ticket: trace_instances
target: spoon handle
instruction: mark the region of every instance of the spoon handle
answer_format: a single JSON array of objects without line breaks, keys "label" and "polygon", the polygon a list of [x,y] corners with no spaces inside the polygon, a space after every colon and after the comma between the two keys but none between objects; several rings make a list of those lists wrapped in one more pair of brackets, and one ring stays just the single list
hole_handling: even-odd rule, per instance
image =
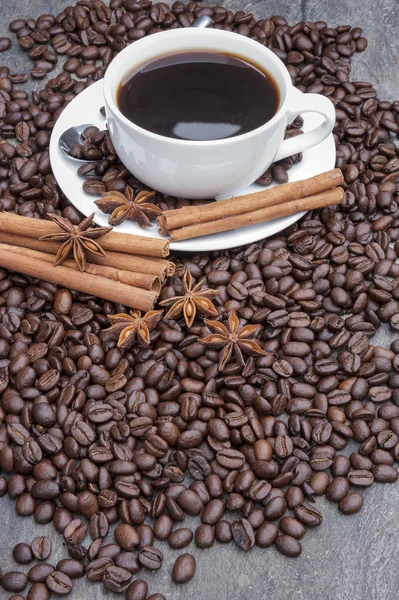
[{"label": "spoon handle", "polygon": [[193,22],[191,26],[193,28],[205,28],[210,27],[213,23],[213,22],[212,18],[206,15],[200,17]]}]

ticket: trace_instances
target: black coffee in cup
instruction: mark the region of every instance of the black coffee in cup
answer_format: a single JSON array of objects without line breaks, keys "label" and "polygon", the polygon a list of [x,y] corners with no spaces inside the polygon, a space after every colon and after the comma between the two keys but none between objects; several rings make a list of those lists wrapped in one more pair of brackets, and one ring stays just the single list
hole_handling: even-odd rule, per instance
[{"label": "black coffee in cup", "polygon": [[247,133],[267,123],[277,112],[280,104],[280,93],[276,82],[269,73],[239,57],[223,53],[199,51],[197,52],[184,52],[156,58],[137,69],[122,81],[117,94],[117,101],[119,109],[125,117],[135,124],[148,131],[170,138],[199,141],[225,139]]}]

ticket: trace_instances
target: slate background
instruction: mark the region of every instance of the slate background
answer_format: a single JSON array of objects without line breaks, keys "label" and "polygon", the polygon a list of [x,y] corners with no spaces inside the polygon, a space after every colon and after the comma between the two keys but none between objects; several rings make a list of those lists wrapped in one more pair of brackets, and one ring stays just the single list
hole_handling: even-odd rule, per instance
[{"label": "slate background", "polygon": [[[226,546],[215,544],[212,549],[198,552],[193,544],[183,551],[173,551],[165,544],[159,545],[165,551],[164,566],[158,573],[145,575],[150,585],[150,593],[162,592],[168,600],[256,600],[270,597],[274,600],[384,600],[397,597],[399,586],[399,570],[397,566],[399,555],[399,484],[385,485],[377,484],[365,493],[365,505],[361,512],[351,517],[340,515],[336,507],[323,499],[317,501],[317,507],[323,511],[324,522],[317,530],[309,531],[302,541],[303,553],[297,560],[285,559],[274,549],[263,550],[254,549],[248,554],[231,545]],[[222,3],[233,10],[252,11],[257,18],[278,14],[285,16],[290,23],[306,20],[326,20],[330,25],[349,24],[362,27],[369,42],[368,51],[354,58],[352,74],[354,79],[370,81],[378,88],[380,98],[394,100],[398,97],[399,25],[398,0],[254,0],[250,1],[226,0]],[[54,547],[51,563],[67,557],[67,552],[60,536],[54,532],[51,525],[39,526],[30,519],[23,519],[15,515],[12,501],[7,497],[0,500],[0,566],[3,572],[17,568],[11,557],[12,547],[19,542],[32,540],[35,536],[46,534],[52,538]],[[56,14],[70,3],[64,0],[0,0],[0,36],[8,35],[8,22],[18,17],[30,18],[49,12]],[[170,572],[178,553],[192,551],[198,561],[195,579],[185,586],[175,586],[170,577]],[[75,580],[73,593],[69,597],[78,600],[91,600],[96,594],[110,600],[114,595],[99,585],[82,580]],[[14,38],[10,51],[0,54],[0,64],[6,64],[16,73],[32,67],[29,58],[21,52]],[[388,330],[380,330],[373,342],[388,346],[392,338]],[[30,81],[26,85],[27,89],[42,88],[43,82]],[[7,600],[8,594],[0,590],[0,600]]]}]

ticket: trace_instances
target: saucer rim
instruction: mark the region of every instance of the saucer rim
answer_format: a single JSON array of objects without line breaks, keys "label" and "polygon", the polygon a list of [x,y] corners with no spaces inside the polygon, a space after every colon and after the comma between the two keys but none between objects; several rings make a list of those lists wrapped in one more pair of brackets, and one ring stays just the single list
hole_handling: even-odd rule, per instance
[{"label": "saucer rim", "polygon": [[[104,226],[108,225],[107,216],[100,212],[94,203],[95,197],[85,193],[81,188],[83,180],[77,174],[76,162],[72,163],[59,149],[58,141],[62,133],[66,128],[71,126],[71,120],[76,126],[76,117],[82,110],[85,115],[90,111],[91,115],[97,110],[97,118],[92,118],[93,124],[100,126],[105,123],[105,118],[100,114],[103,79],[89,86],[71,101],[61,114],[53,129],[50,141],[49,150],[51,166],[58,185],[74,207],[87,216],[94,212],[94,222],[99,225]],[[271,221],[221,233],[191,239],[178,242],[170,242],[170,250],[176,252],[203,252],[222,251],[242,246],[268,238],[296,223],[306,212],[301,212]],[[322,168],[317,168],[320,162],[314,162],[312,172],[306,178],[319,174],[335,166],[335,144],[332,132],[323,142],[304,152],[305,155],[324,145]],[[126,223],[114,230],[146,237],[154,237],[167,239],[159,235],[155,225],[153,232],[150,228],[144,231],[135,224]],[[254,184],[238,192],[238,196],[263,190],[278,184],[265,187]],[[72,174],[79,183],[80,195],[85,197],[74,201],[74,195],[79,193],[70,189],[70,178]],[[297,181],[305,177],[295,177],[295,169],[301,170],[301,162],[289,171],[291,181]],[[309,120],[309,115],[314,115],[314,119],[321,118],[314,113],[306,113],[303,120]],[[84,122],[86,116],[79,121]],[[84,102],[87,108],[83,110]],[[62,125],[66,121],[68,125]],[[325,165],[328,160],[329,164]],[[64,168],[69,165],[68,169]]]}]

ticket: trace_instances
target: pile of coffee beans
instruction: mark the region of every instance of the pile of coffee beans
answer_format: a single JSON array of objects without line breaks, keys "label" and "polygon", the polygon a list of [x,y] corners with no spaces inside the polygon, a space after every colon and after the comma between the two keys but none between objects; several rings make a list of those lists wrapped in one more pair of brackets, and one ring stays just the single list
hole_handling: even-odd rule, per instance
[{"label": "pile of coffee beans", "polygon": [[[73,589],[73,580],[84,576],[86,572],[89,579],[93,581],[103,581],[106,588],[117,593],[126,592],[127,600],[135,600],[146,599],[148,594],[148,584],[143,580],[137,579],[130,585],[132,574],[138,571],[137,561],[133,560],[131,552],[120,552],[120,548],[110,545],[104,547],[101,557],[102,538],[97,538],[86,551],[88,558],[98,556],[97,561],[92,560],[86,568],[83,559],[82,553],[76,552],[78,558],[68,558],[60,560],[55,567],[46,561],[50,558],[52,547],[50,539],[43,536],[34,539],[30,545],[26,543],[18,543],[13,550],[13,560],[20,565],[27,565],[36,559],[40,563],[30,567],[27,574],[20,571],[10,571],[2,576],[1,583],[4,590],[10,592],[23,592],[30,583],[27,600],[49,600],[51,592],[59,596],[68,595]],[[174,568],[177,574],[171,574],[178,583],[183,583],[190,580],[195,570],[195,561],[191,555],[183,554],[177,560]],[[165,600],[161,594],[154,594],[148,597],[153,600]],[[151,548],[143,549],[143,555],[150,556]],[[12,600],[19,600],[24,596],[11,596]],[[78,524],[71,526],[71,531],[75,530]],[[70,546],[76,550],[83,546]]]},{"label": "pile of coffee beans", "polygon": [[[36,19],[16,19],[9,27],[35,63],[31,75],[44,77],[61,56],[67,59],[61,72],[36,93],[21,92],[16,84],[27,76],[0,67],[0,209],[42,219],[55,211],[79,224],[81,216],[60,191],[51,172],[48,149],[52,126],[67,104],[86,87],[101,78],[113,57],[128,43],[165,29],[189,26],[197,16],[210,15],[216,27],[250,37],[270,48],[284,61],[298,90],[327,95],[336,107],[337,166],[345,173],[345,199],[343,205],[309,213],[298,223],[273,238],[234,250],[174,257],[178,271],[164,282],[160,300],[184,294],[182,278],[188,268],[194,280],[219,291],[214,302],[223,323],[234,310],[242,325],[259,325],[255,338],[266,354],[259,357],[247,355],[243,366],[233,356],[221,373],[218,369],[219,351],[204,346],[200,340],[210,333],[199,314],[189,330],[182,319],[161,321],[151,335],[150,344],[121,349],[107,331],[109,314],[127,312],[126,307],[0,268],[0,495],[13,497],[17,515],[52,524],[67,545],[70,557],[54,568],[45,557],[51,549],[47,541],[16,547],[13,558],[25,563],[38,556],[44,559],[29,570],[30,598],[47,598],[49,591],[68,594],[72,578],[84,575],[116,592],[126,591],[126,600],[144,600],[148,594],[144,571],[162,568],[163,551],[173,548],[186,549],[193,541],[199,549],[230,542],[243,549],[274,547],[289,558],[299,556],[305,534],[323,521],[316,499],[324,494],[345,515],[362,509],[364,487],[397,481],[399,453],[399,340],[386,349],[370,342],[381,325],[399,331],[399,215],[398,198],[399,154],[395,142],[399,129],[399,103],[380,100],[372,83],[351,80],[351,57],[368,45],[359,28],[347,25],[332,27],[322,21],[289,25],[283,17],[273,16],[258,20],[250,14],[177,1],[171,6],[146,0],[111,0],[109,7],[99,0],[81,0],[56,16],[45,14]],[[177,560],[171,574],[176,584],[191,580],[196,566],[192,555],[184,553]],[[17,593],[28,583],[24,573],[3,574],[2,588]],[[124,190],[130,174],[110,168],[105,185]],[[187,514],[199,519],[193,532],[184,522]],[[147,600],[162,600],[163,595],[153,593]]]},{"label": "pile of coffee beans", "polygon": [[[31,566],[27,574],[20,571],[10,571],[0,578],[3,590],[10,592],[23,592],[30,583],[27,600],[49,600],[51,592],[59,596],[68,595],[73,589],[73,580],[84,576],[87,570],[87,577],[92,581],[103,581],[106,588],[117,593],[126,592],[126,600],[146,600],[148,593],[148,584],[144,580],[136,579],[131,583],[133,573],[137,572],[139,567],[131,552],[120,552],[120,547],[110,544],[102,548],[102,538],[98,537],[87,550],[87,557],[97,557],[97,561],[93,560],[89,563],[86,569],[81,553],[77,552],[77,558],[68,558],[60,560],[56,566],[46,562],[50,557],[52,549],[52,542],[48,537],[42,536],[34,539],[30,545],[26,543],[18,543],[13,550],[13,560],[20,565],[27,565],[36,560],[41,563]],[[188,554],[182,554],[176,561],[171,575],[176,583],[185,583],[191,579],[195,571],[195,560],[193,556]],[[139,556],[142,555],[142,563],[149,568],[158,568],[157,560],[160,553],[155,548],[147,547],[140,547]],[[161,594],[156,593],[148,597],[153,600],[165,600]],[[24,596],[11,596],[12,600],[19,600]],[[74,546],[76,550],[83,546]],[[121,539],[127,539],[125,534]],[[149,563],[145,563],[146,556]]]}]

